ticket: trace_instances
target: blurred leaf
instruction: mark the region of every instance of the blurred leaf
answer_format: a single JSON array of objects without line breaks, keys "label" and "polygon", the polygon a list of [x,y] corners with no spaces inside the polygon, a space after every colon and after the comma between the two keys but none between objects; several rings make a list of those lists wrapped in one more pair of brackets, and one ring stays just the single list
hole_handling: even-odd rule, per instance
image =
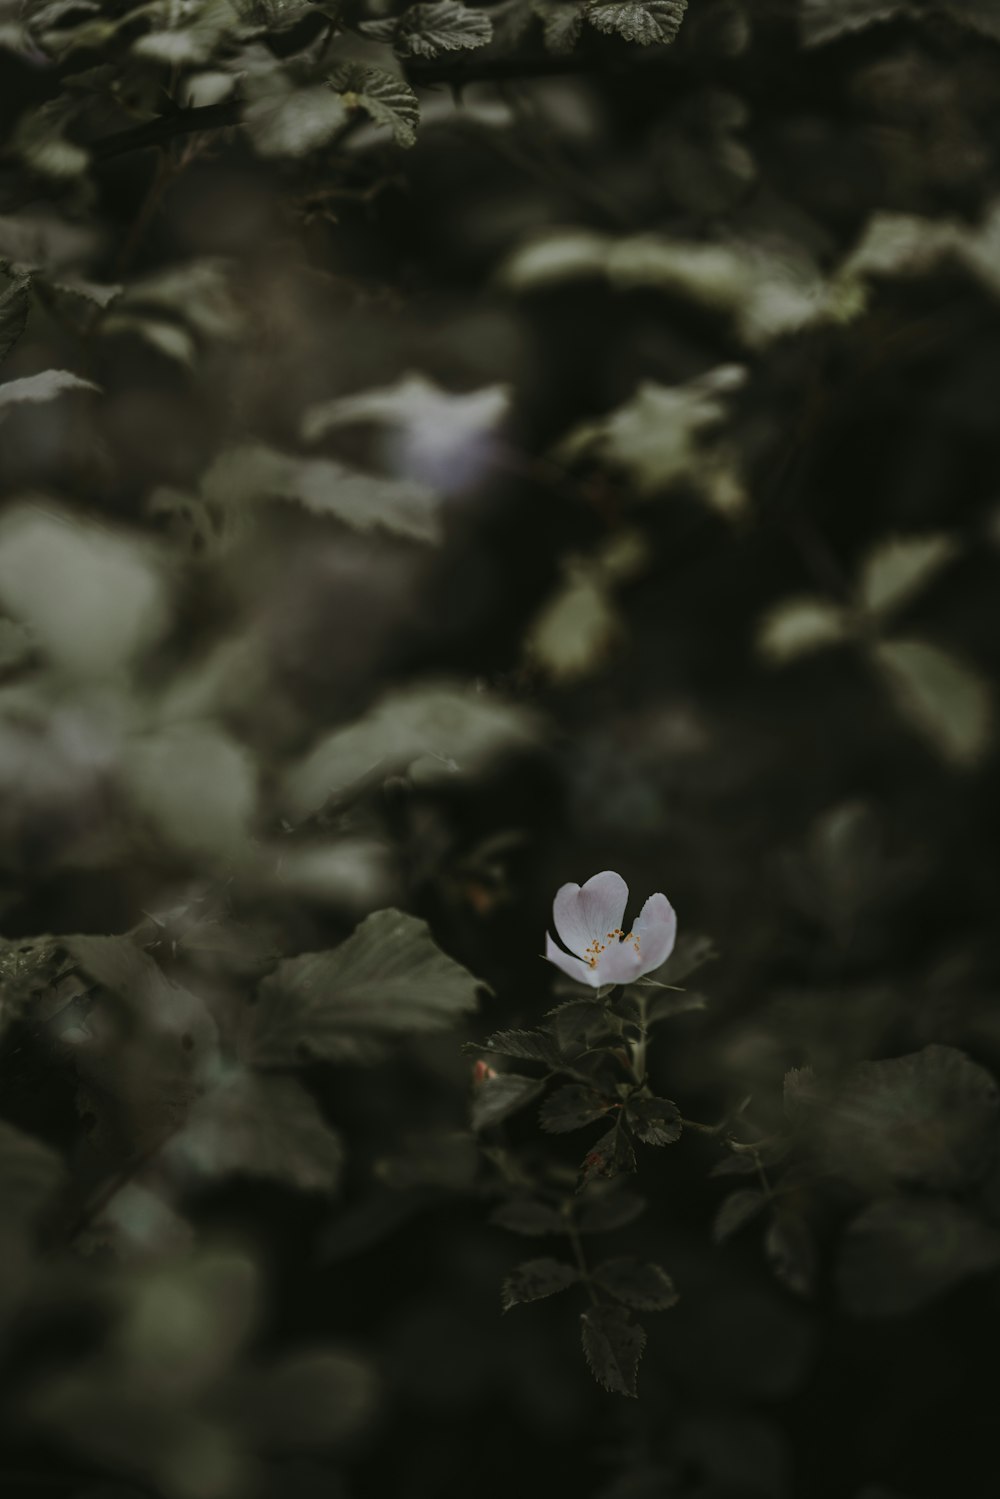
[{"label": "blurred leaf", "polygon": [[25,1232],[32,1227],[54,1194],[63,1184],[66,1173],[62,1158],[49,1146],[4,1121],[0,1121],[0,1236],[14,1231]]},{"label": "blurred leaf", "polygon": [[812,1235],[805,1220],[794,1212],[778,1209],[773,1215],[765,1234],[765,1253],[775,1277],[797,1296],[808,1296],[812,1291],[816,1274],[816,1251]]},{"label": "blurred leaf", "polygon": [[940,0],[925,7],[921,0],[801,0],[801,31],[804,44],[808,46],[822,45],[870,25],[887,22],[898,17],[905,17],[918,21],[925,18],[928,10],[947,15],[956,22],[995,40],[1000,40],[1000,16],[991,0]]},{"label": "blurred leaf", "polygon": [[476,1086],[472,1101],[471,1115],[473,1128],[479,1130],[491,1128],[540,1095],[544,1087],[543,1080],[510,1073],[500,1073],[495,1076],[486,1078]]},{"label": "blurred leaf", "polygon": [[121,534],[54,512],[24,505],[9,511],[0,524],[0,598],[10,611],[30,625],[41,647],[61,667],[82,677],[116,672],[160,634],[166,621],[166,599],[162,578],[150,562],[143,547]]},{"label": "blurred leaf", "polygon": [[860,603],[872,613],[883,616],[911,601],[956,555],[958,548],[954,538],[943,532],[920,536],[892,537],[876,545],[863,560],[858,587]]},{"label": "blurred leaf", "polygon": [[244,1382],[237,1397],[240,1419],[253,1446],[266,1451],[324,1450],[344,1440],[364,1423],[373,1410],[377,1394],[377,1385],[370,1365],[352,1353],[328,1348],[320,1348],[289,1355],[270,1369]]},{"label": "blurred leaf", "polygon": [[989,687],[972,667],[939,647],[917,640],[892,640],[877,643],[873,653],[900,711],[916,729],[925,735],[944,758],[960,766],[972,766],[982,757],[992,738],[993,704]]},{"label": "blurred leaf", "polygon": [[621,1307],[602,1306],[589,1309],[581,1315],[582,1344],[588,1366],[598,1383],[610,1392],[636,1398],[638,1365],[646,1340],[645,1330]]},{"label": "blurred leaf", "polygon": [[646,1204],[643,1198],[619,1181],[607,1182],[596,1181],[587,1184],[584,1190],[578,1194],[578,1229],[583,1234],[610,1232],[626,1226],[640,1216],[645,1210]]},{"label": "blurred leaf", "polygon": [[667,1310],[676,1304],[678,1296],[670,1276],[658,1265],[641,1261],[629,1256],[607,1260],[594,1271],[593,1278],[600,1287],[629,1307],[641,1310],[654,1311]]},{"label": "blurred leaf", "polygon": [[721,1244],[760,1213],[766,1207],[768,1199],[762,1191],[755,1189],[741,1189],[731,1193],[721,1202],[714,1219],[712,1229],[712,1238],[714,1243]]},{"label": "blurred leaf", "polygon": [[397,54],[403,57],[434,57],[442,52],[481,47],[492,39],[492,25],[488,15],[482,11],[469,8],[455,0],[430,0],[430,3],[413,4],[399,16],[384,20],[364,22],[359,28],[363,34],[375,40],[390,42]]},{"label": "blurred leaf", "polygon": [[672,1101],[650,1097],[635,1097],[629,1100],[627,1107],[628,1122],[640,1140],[652,1146],[663,1146],[674,1143],[681,1137],[682,1129],[680,1111]]},{"label": "blurred leaf", "polygon": [[909,1314],[968,1277],[1000,1266],[1000,1234],[984,1225],[960,1205],[945,1198],[894,1197],[872,1203],[850,1225],[843,1240],[837,1276],[841,1297],[849,1312],[862,1318]]},{"label": "blurred leaf", "polygon": [[259,988],[259,996],[250,1013],[247,1047],[250,1058],[260,1065],[283,1065],[311,1058],[330,1060],[350,1058],[356,1042],[369,1034],[403,1034],[444,1028],[475,1007],[479,980],[436,947],[426,923],[398,910],[389,909],[369,915],[338,948],[283,960]]},{"label": "blurred leaf", "polygon": [[266,159],[304,156],[328,144],[349,118],[342,99],[327,85],[297,86],[274,69],[266,74],[255,75],[248,89],[249,101],[243,109],[243,122],[258,154]]},{"label": "blurred leaf", "polygon": [[30,277],[24,275],[15,277],[0,295],[0,363],[5,359],[17,342],[24,330],[27,320],[30,303],[30,294],[31,282]]},{"label": "blurred leaf", "polygon": [[558,1209],[549,1204],[530,1197],[513,1197],[494,1208],[489,1220],[496,1225],[527,1236],[562,1235],[566,1230],[566,1221]]},{"label": "blurred leaf", "polygon": [[542,21],[545,46],[548,51],[557,55],[564,55],[573,51],[581,34],[584,16],[584,5],[576,0],[534,0],[532,7],[534,13]]},{"label": "blurred leaf", "polygon": [[535,1301],[549,1297],[579,1282],[581,1276],[575,1266],[548,1257],[523,1262],[503,1281],[502,1300],[504,1312],[516,1305]]},{"label": "blurred leaf", "polygon": [[525,646],[528,657],[556,681],[569,681],[597,670],[607,658],[622,632],[622,622],[604,580],[585,564],[577,563],[568,567],[566,580],[544,606],[526,635]]},{"label": "blurred leaf", "polygon": [[142,16],[151,22],[150,30],[132,42],[132,51],[137,55],[170,67],[184,67],[203,64],[209,60],[216,48],[233,30],[239,18],[230,0],[198,0],[197,4],[178,7],[172,0],[153,0],[141,7]]},{"label": "blurred leaf", "polygon": [[420,112],[418,97],[406,82],[396,75],[379,68],[350,64],[331,75],[330,82],[346,110],[363,109],[376,124],[389,128],[397,144],[403,147],[410,147],[415,144]]},{"label": "blurred leaf", "polygon": [[585,10],[587,20],[601,32],[617,34],[627,41],[644,45],[665,44],[673,41],[679,30],[687,8],[687,0],[588,0]]},{"label": "blurred leaf", "polygon": [[871,1190],[883,1189],[893,1182],[953,1191],[967,1186],[985,1171],[993,1145],[1000,1104],[996,1083],[989,1073],[953,1047],[931,1045],[918,1052],[889,1060],[859,1064],[825,1106],[820,1100],[812,1111],[830,1167]]},{"label": "blurred leaf", "polygon": [[257,803],[256,768],[248,752],[217,726],[206,723],[180,725],[155,734],[135,737],[128,746],[124,767],[125,780],[136,813],[148,819],[166,844],[186,852],[227,860],[245,849]]},{"label": "blurred leaf", "polygon": [[760,622],[757,635],[757,649],[771,664],[784,664],[814,650],[841,643],[850,636],[850,619],[843,609],[822,599],[802,597],[784,600],[769,611]]},{"label": "blurred leaf", "polygon": [[99,386],[69,371],[54,369],[0,384],[0,419],[6,414],[12,406],[26,402],[38,403],[51,401],[67,391],[89,391],[101,393]]},{"label": "blurred leaf", "polygon": [[166,1146],[166,1159],[195,1175],[209,1179],[237,1175],[261,1177],[296,1186],[304,1191],[331,1192],[338,1186],[344,1153],[339,1136],[328,1126],[311,1096],[294,1077],[263,1075],[233,1068],[212,1084],[191,1109],[183,1128]]},{"label": "blurred leaf", "polygon": [[568,1084],[558,1088],[546,1098],[541,1107],[539,1116],[542,1127],[553,1134],[573,1131],[604,1117],[611,1107],[611,1101],[581,1084]]},{"label": "blurred leaf", "polygon": [[328,799],[367,776],[377,774],[380,781],[424,757],[440,763],[442,776],[458,770],[474,774],[503,753],[530,746],[535,736],[535,720],[524,709],[486,694],[448,685],[416,685],[395,690],[355,723],[334,730],[319,741],[312,751],[290,771],[285,780],[285,805],[292,816],[301,820],[324,805]]}]

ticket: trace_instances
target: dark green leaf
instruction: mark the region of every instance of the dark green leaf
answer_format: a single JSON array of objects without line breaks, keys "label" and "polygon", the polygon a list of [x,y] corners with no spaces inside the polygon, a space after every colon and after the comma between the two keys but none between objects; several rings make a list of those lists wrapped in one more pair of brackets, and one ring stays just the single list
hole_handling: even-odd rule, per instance
[{"label": "dark green leaf", "polygon": [[255,1063],[276,1064],[301,1061],[305,1055],[330,1060],[353,1052],[352,1042],[360,1035],[417,1032],[444,1028],[476,1005],[477,979],[436,947],[425,922],[392,908],[369,915],[348,939],[337,948],[284,960],[260,986],[258,1000],[250,1014],[247,1055]]},{"label": "dark green leaf", "polygon": [[18,276],[0,295],[0,363],[6,358],[22,334],[26,324],[30,302],[30,278],[26,276]]},{"label": "dark green leaf", "polygon": [[597,1035],[608,1032],[607,1006],[603,1000],[582,999],[569,1001],[556,1007],[548,1013],[558,1045],[565,1050],[593,1039]]},{"label": "dark green leaf", "polygon": [[660,1311],[673,1307],[679,1299],[670,1276],[659,1266],[626,1256],[607,1261],[594,1271],[594,1280],[606,1291],[627,1306],[641,1310]]},{"label": "dark green leaf", "polygon": [[540,1110],[539,1117],[543,1128],[554,1133],[561,1133],[575,1130],[602,1118],[612,1105],[610,1100],[582,1085],[570,1084],[558,1088],[546,1098]]},{"label": "dark green leaf", "polygon": [[502,1073],[492,1077],[488,1077],[476,1086],[472,1103],[472,1124],[474,1129],[483,1130],[496,1125],[540,1095],[544,1087],[542,1080],[511,1073]]},{"label": "dark green leaf", "polygon": [[1000,1233],[985,1225],[960,1205],[948,1199],[894,1197],[873,1203],[853,1221],[844,1237],[837,1274],[841,1296],[848,1310],[860,1317],[908,1314],[968,1277],[1000,1265]]},{"label": "dark green leaf", "polygon": [[383,69],[352,64],[336,71],[331,77],[331,84],[347,110],[362,108],[375,123],[390,129],[397,144],[408,148],[415,143],[420,114],[419,103],[415,93],[403,79]]},{"label": "dark green leaf", "polygon": [[578,1225],[580,1232],[588,1234],[614,1231],[631,1223],[644,1212],[646,1205],[644,1199],[620,1182],[607,1182],[595,1181],[588,1184],[577,1198]]},{"label": "dark green leaf", "polygon": [[598,1140],[586,1155],[581,1167],[583,1182],[589,1182],[596,1177],[608,1178],[636,1171],[635,1153],[625,1131],[616,1124]]},{"label": "dark green leaf", "polygon": [[665,44],[673,41],[677,35],[687,8],[687,0],[588,0],[585,10],[587,20],[601,32],[619,34],[624,40],[644,45]]},{"label": "dark green leaf", "polygon": [[516,1305],[546,1298],[561,1291],[578,1282],[580,1278],[579,1272],[573,1265],[550,1258],[539,1258],[522,1263],[505,1279],[502,1292],[503,1309],[507,1311]]},{"label": "dark green leaf", "polygon": [[430,0],[409,7],[401,16],[390,19],[363,23],[359,30],[374,40],[390,42],[399,56],[433,58],[442,52],[481,47],[492,39],[492,26],[489,16],[482,11],[469,8],[455,0]]},{"label": "dark green leaf", "polygon": [[514,1197],[496,1207],[491,1214],[491,1222],[515,1232],[530,1236],[566,1233],[566,1221],[557,1208],[536,1199],[528,1197]]},{"label": "dark green leaf", "polygon": [[26,1230],[33,1225],[54,1193],[63,1183],[65,1172],[63,1161],[51,1147],[5,1122],[0,1120],[0,1228]]},{"label": "dark green leaf", "polygon": [[100,388],[92,382],[76,375],[69,371],[54,369],[0,384],[0,416],[4,415],[16,405],[21,403],[48,402],[67,392],[99,392]]},{"label": "dark green leaf", "polygon": [[765,1236],[765,1252],[772,1270],[777,1279],[796,1295],[805,1296],[811,1293],[816,1273],[816,1252],[812,1235],[805,1221],[797,1214],[780,1210],[773,1215]]},{"label": "dark green leaf", "polygon": [[602,1307],[589,1308],[581,1317],[582,1345],[588,1365],[595,1379],[608,1391],[635,1398],[637,1394],[637,1379],[638,1365],[646,1340],[645,1331],[623,1307]]},{"label": "dark green leaf", "polygon": [[789,1121],[794,1121],[802,1108],[807,1106],[816,1100],[816,1080],[812,1067],[790,1069],[785,1075],[783,1086],[783,1101],[785,1114]]},{"label": "dark green leaf", "polygon": [[672,1101],[655,1098],[634,1098],[629,1101],[627,1108],[628,1121],[638,1138],[645,1143],[654,1146],[664,1146],[676,1142],[682,1134],[681,1116],[677,1107]]},{"label": "dark green leaf", "polygon": [[767,1198],[762,1191],[753,1189],[740,1189],[729,1194],[721,1203],[714,1219],[712,1230],[712,1238],[715,1243],[722,1243],[759,1213],[766,1206]]},{"label": "dark green leaf", "polygon": [[549,1035],[541,1031],[508,1030],[496,1032],[489,1037],[481,1049],[511,1058],[541,1062],[550,1067],[557,1066],[561,1059],[560,1052]]}]

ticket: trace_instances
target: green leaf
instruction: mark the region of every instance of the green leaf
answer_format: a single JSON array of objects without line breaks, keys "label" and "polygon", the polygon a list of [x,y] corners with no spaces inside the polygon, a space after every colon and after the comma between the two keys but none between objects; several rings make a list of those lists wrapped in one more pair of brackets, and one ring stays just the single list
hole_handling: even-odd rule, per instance
[{"label": "green leaf", "polygon": [[963,1189],[984,1173],[989,1163],[1000,1107],[997,1085],[990,1073],[954,1048],[933,1044],[919,1052],[886,1061],[860,1063],[826,1106],[813,1111],[828,1168],[872,1191],[884,1190],[894,1183],[918,1185],[945,1191]]},{"label": "green leaf", "polygon": [[852,1222],[844,1236],[836,1277],[843,1302],[849,1311],[859,1317],[897,1316],[912,1312],[970,1276],[1000,1266],[1000,1234],[980,1222],[962,1206],[946,1198],[916,1198],[894,1197],[873,1203]]},{"label": "green leaf", "polygon": [[619,1181],[608,1182],[600,1181],[590,1181],[578,1195],[578,1229],[583,1234],[610,1232],[626,1226],[640,1216],[645,1210],[646,1204],[643,1198]]},{"label": "green leaf", "polygon": [[54,369],[0,384],[0,418],[6,415],[11,408],[22,403],[40,403],[52,401],[64,393],[72,391],[86,391],[100,393],[101,387],[69,371]]},{"label": "green leaf", "polygon": [[588,1309],[581,1317],[582,1346],[588,1366],[597,1382],[608,1391],[633,1398],[637,1397],[637,1377],[639,1361],[646,1342],[645,1331],[623,1307],[600,1306]]},{"label": "green leaf", "polygon": [[668,44],[676,38],[687,8],[687,0],[588,0],[585,10],[587,21],[601,32],[617,34],[625,40],[643,45]]},{"label": "green leaf", "polygon": [[557,55],[566,55],[574,50],[581,34],[584,17],[584,5],[573,0],[534,0],[532,9],[542,22],[545,46],[548,51]]},{"label": "green leaf", "polygon": [[641,1261],[633,1257],[625,1256],[606,1261],[595,1270],[593,1277],[597,1284],[618,1300],[630,1307],[641,1310],[658,1311],[670,1309],[679,1299],[670,1276],[658,1265]]},{"label": "green leaf", "polygon": [[24,330],[29,310],[31,281],[29,276],[17,276],[0,295],[0,363],[4,360],[14,347]]},{"label": "green leaf", "polygon": [[846,611],[839,606],[817,597],[797,597],[784,600],[769,611],[760,622],[757,633],[757,649],[770,664],[781,665],[822,648],[842,643],[850,637],[850,620]]},{"label": "green leaf", "polygon": [[509,1073],[503,1073],[488,1077],[476,1086],[472,1102],[472,1126],[477,1130],[489,1128],[499,1123],[540,1095],[544,1087],[542,1080]]},{"label": "green leaf", "polygon": [[550,1067],[558,1066],[561,1060],[561,1053],[549,1035],[543,1031],[508,1030],[493,1033],[482,1046],[474,1049],[487,1051],[515,1059],[537,1061]]},{"label": "green leaf", "polygon": [[776,1278],[795,1295],[807,1297],[812,1291],[816,1273],[816,1251],[812,1235],[804,1219],[797,1214],[780,1210],[775,1212],[765,1234],[765,1255]]},{"label": "green leaf", "polygon": [[564,1234],[566,1230],[566,1220],[557,1208],[549,1204],[527,1196],[511,1197],[494,1209],[490,1216],[491,1222],[508,1230],[528,1236],[543,1236],[553,1234]]},{"label": "green leaf", "polygon": [[753,1189],[740,1189],[729,1194],[721,1203],[714,1218],[711,1237],[714,1243],[721,1244],[764,1209],[768,1199],[762,1191]]},{"label": "green leaf", "polygon": [[391,693],[355,723],[334,730],[320,740],[313,750],[286,775],[283,803],[290,817],[300,820],[322,807],[331,797],[369,776],[377,776],[380,781],[421,759],[441,777],[460,770],[472,774],[485,769],[504,753],[528,746],[535,740],[536,726],[531,714],[490,695],[444,684],[410,686]]},{"label": "green leaf", "polygon": [[580,1084],[568,1084],[557,1089],[546,1098],[541,1108],[539,1116],[542,1127],[551,1133],[561,1133],[576,1130],[604,1117],[611,1107],[611,1100]]},{"label": "green leaf", "polygon": [[273,73],[268,80],[255,84],[251,91],[251,99],[243,110],[243,122],[258,154],[266,159],[304,156],[325,146],[346,122],[348,115],[341,98],[325,84],[306,87],[297,86]]},{"label": "green leaf", "polygon": [[488,44],[492,37],[492,22],[483,11],[471,9],[455,0],[431,0],[431,2],[412,5],[398,17],[363,23],[358,29],[373,40],[390,42],[399,56],[433,58],[442,52],[475,48]]},{"label": "green leaf", "polygon": [[609,1033],[609,1023],[605,1001],[593,999],[572,1000],[557,1006],[548,1012],[547,1017],[551,1022],[558,1046],[565,1051],[573,1047],[578,1047],[599,1034]]},{"label": "green leaf", "polygon": [[210,859],[227,860],[246,851],[257,802],[257,770],[249,752],[213,723],[175,725],[158,733],[134,737],[128,745],[123,764],[124,779],[137,819],[146,818],[164,844],[188,854],[199,854]]},{"label": "green leaf", "polygon": [[329,1060],[352,1056],[355,1042],[367,1034],[404,1034],[445,1028],[475,1007],[479,980],[437,947],[425,922],[392,908],[369,915],[339,948],[285,959],[260,986],[257,1004],[251,1009],[247,1042],[249,1057],[256,1063],[279,1065],[311,1057]]},{"label": "green leaf", "polygon": [[622,622],[605,579],[585,563],[576,561],[568,565],[566,578],[549,599],[531,625],[525,639],[525,649],[529,660],[555,681],[571,681],[598,669],[608,658],[622,631]]},{"label": "green leaf", "polygon": [[917,731],[923,734],[945,759],[961,767],[971,766],[981,759],[992,739],[993,705],[990,689],[974,668],[937,646],[918,640],[891,640],[878,643],[873,650],[874,659],[883,674],[898,709]]},{"label": "green leaf", "polygon": [[540,1258],[521,1263],[505,1280],[502,1289],[502,1304],[505,1312],[514,1306],[547,1298],[579,1282],[580,1276],[575,1266],[549,1258]]},{"label": "green leaf", "polygon": [[627,1107],[627,1119],[637,1137],[645,1143],[654,1146],[663,1146],[674,1143],[680,1138],[682,1131],[680,1111],[672,1101],[656,1098],[630,1098]]},{"label": "green leaf", "polygon": [[204,500],[225,510],[271,500],[296,502],[315,515],[333,518],[362,533],[378,528],[427,544],[441,541],[440,498],[426,486],[415,481],[365,472],[326,458],[300,458],[260,444],[248,444],[224,450],[201,479]]},{"label": "green leaf", "polygon": [[63,1185],[66,1173],[62,1158],[49,1146],[4,1121],[0,1121],[0,1232],[16,1230],[23,1232],[29,1230],[36,1222],[57,1190]]},{"label": "green leaf", "polygon": [[360,108],[366,112],[374,122],[390,129],[397,144],[406,148],[414,145],[420,116],[419,100],[411,87],[397,75],[378,68],[353,64],[337,70],[330,78],[331,85],[348,111]]},{"label": "green leaf", "polygon": [[341,1443],[368,1420],[376,1403],[377,1387],[371,1367],[356,1355],[339,1349],[320,1347],[288,1355],[271,1368],[244,1376],[239,1416],[252,1446],[284,1453],[303,1451],[324,1454],[333,1444]]},{"label": "green leaf", "polygon": [[295,1078],[258,1074],[232,1067],[194,1104],[181,1131],[168,1143],[163,1156],[169,1163],[202,1178],[215,1179],[232,1175],[267,1178],[295,1186],[304,1191],[332,1192],[339,1183],[344,1153],[339,1136],[327,1125],[312,1097]]},{"label": "green leaf", "polygon": [[634,1150],[625,1131],[617,1123],[597,1141],[586,1154],[581,1168],[583,1181],[587,1183],[597,1177],[608,1178],[636,1171],[636,1162]]},{"label": "green leaf", "polygon": [[198,0],[197,4],[176,5],[176,0],[155,0],[140,7],[143,18],[151,22],[150,30],[133,42],[131,51],[138,56],[172,68],[188,67],[207,63],[217,47],[236,27],[239,17],[230,0]]},{"label": "green leaf", "polygon": [[874,615],[884,617],[912,600],[958,553],[958,545],[954,538],[943,532],[919,536],[891,537],[877,544],[867,555],[862,564],[858,584],[858,596],[861,606]]}]

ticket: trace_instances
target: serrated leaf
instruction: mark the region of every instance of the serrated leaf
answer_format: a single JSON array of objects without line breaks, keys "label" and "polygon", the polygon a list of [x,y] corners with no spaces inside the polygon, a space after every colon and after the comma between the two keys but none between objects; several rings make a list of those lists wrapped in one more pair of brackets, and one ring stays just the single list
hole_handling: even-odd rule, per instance
[{"label": "serrated leaf", "polygon": [[257,1063],[281,1065],[312,1057],[331,1060],[353,1052],[352,1042],[368,1035],[403,1034],[444,1028],[475,1007],[479,980],[437,947],[425,922],[392,908],[369,915],[339,947],[283,960],[259,988],[257,1002],[250,1011],[246,1044],[247,1057]]},{"label": "serrated leaf", "polygon": [[293,818],[301,819],[323,806],[330,797],[373,773],[382,779],[424,759],[439,766],[443,778],[458,771],[474,774],[505,752],[522,748],[534,742],[536,726],[532,715],[493,696],[461,687],[435,683],[405,687],[388,695],[358,721],[334,730],[319,741],[310,753],[286,774],[283,805]]},{"label": "serrated leaf", "polygon": [[837,605],[818,597],[797,597],[783,600],[766,614],[758,626],[756,643],[759,653],[770,663],[776,665],[784,664],[822,648],[842,643],[850,637],[850,621],[847,612]]},{"label": "serrated leaf", "polygon": [[480,1049],[515,1059],[536,1061],[551,1067],[559,1065],[561,1058],[560,1051],[548,1034],[542,1031],[509,1030],[492,1033]]},{"label": "serrated leaf", "polygon": [[557,1006],[548,1013],[558,1045],[564,1050],[593,1038],[596,1034],[608,1031],[608,1020],[605,1002],[601,1000],[582,999],[569,1001]]},{"label": "serrated leaf", "polygon": [[687,0],[588,0],[585,10],[587,20],[599,31],[619,35],[625,40],[643,45],[668,44],[676,38],[687,8]]},{"label": "serrated leaf", "polygon": [[992,738],[993,702],[988,685],[974,668],[943,649],[920,640],[895,640],[878,642],[872,653],[886,680],[898,708],[915,729],[922,733],[944,758],[961,767],[972,766],[982,757]]},{"label": "serrated leaf", "polygon": [[234,1067],[211,1086],[193,1106],[184,1125],[165,1148],[165,1160],[199,1177],[211,1180],[232,1175],[268,1178],[293,1185],[304,1191],[331,1192],[338,1186],[343,1160],[341,1138],[326,1124],[313,1098],[296,1078],[256,1074]]},{"label": "serrated leaf", "polygon": [[495,1208],[490,1216],[490,1221],[499,1226],[527,1236],[543,1236],[553,1234],[565,1234],[566,1222],[559,1210],[549,1204],[530,1197],[512,1197]]},{"label": "serrated leaf", "polygon": [[17,276],[0,295],[0,363],[4,360],[14,347],[23,332],[27,319],[30,303],[30,293],[31,281],[29,276]]},{"label": "serrated leaf", "polygon": [[472,1102],[471,1118],[473,1129],[482,1130],[496,1125],[540,1095],[544,1087],[542,1080],[511,1073],[500,1073],[493,1077],[488,1077],[476,1086]]},{"label": "serrated leaf", "polygon": [[558,1088],[546,1098],[539,1112],[541,1126],[551,1133],[561,1133],[575,1130],[604,1117],[612,1105],[610,1100],[581,1084],[568,1084]]},{"label": "serrated leaf", "polygon": [[858,583],[858,596],[860,604],[871,613],[882,617],[908,603],[957,555],[958,547],[955,538],[943,532],[919,536],[891,537],[877,544],[866,556],[861,567]]},{"label": "serrated leaf", "polygon": [[1000,1262],[1000,1235],[950,1199],[895,1197],[870,1204],[850,1225],[844,1237],[837,1272],[839,1290],[847,1310],[859,1317],[894,1316],[910,1313],[972,1275],[995,1268]]},{"label": "serrated leaf", "polygon": [[645,1211],[646,1201],[619,1180],[610,1182],[596,1181],[588,1183],[577,1197],[577,1225],[580,1232],[586,1234],[612,1232],[633,1222]]},{"label": "serrated leaf", "polygon": [[623,1307],[593,1307],[581,1315],[582,1345],[588,1366],[597,1382],[610,1392],[634,1398],[637,1394],[637,1380],[638,1366],[646,1341],[645,1331]]},{"label": "serrated leaf", "polygon": [[582,31],[584,16],[584,6],[576,0],[535,0],[533,10],[542,22],[544,41],[547,50],[556,55],[565,55],[573,51]]},{"label": "serrated leaf", "polygon": [[627,1256],[606,1261],[592,1273],[597,1284],[625,1305],[639,1310],[660,1311],[669,1309],[675,1305],[679,1298],[671,1278],[660,1266]]},{"label": "serrated leaf", "polygon": [[101,393],[101,387],[69,371],[54,369],[0,384],[0,418],[17,404],[48,402],[69,391],[85,391]]},{"label": "serrated leaf", "polygon": [[504,1280],[502,1291],[502,1304],[505,1312],[514,1306],[547,1298],[580,1281],[579,1271],[573,1265],[550,1258],[539,1258],[522,1263]]},{"label": "serrated leaf", "polygon": [[276,80],[270,88],[263,84],[243,109],[243,122],[258,154],[265,159],[301,157],[326,145],[347,120],[347,112],[340,97],[327,86],[296,87]]},{"label": "serrated leaf", "polygon": [[627,1119],[636,1136],[645,1143],[654,1146],[664,1146],[676,1142],[682,1134],[681,1116],[678,1108],[672,1101],[656,1098],[632,1098],[627,1105]]},{"label": "serrated leaf", "polygon": [[972,1183],[988,1166],[1000,1109],[1000,1096],[992,1075],[955,1048],[933,1044],[914,1054],[856,1066],[825,1108],[814,1111],[819,1140],[828,1168],[873,1192],[895,1183],[958,1191]]},{"label": "serrated leaf", "polygon": [[581,1169],[583,1182],[587,1183],[597,1178],[609,1178],[636,1171],[636,1160],[634,1150],[625,1131],[616,1124],[593,1145],[584,1158]]},{"label": "serrated leaf", "polygon": [[411,6],[398,17],[362,24],[359,29],[373,40],[390,42],[397,54],[403,57],[434,58],[442,52],[475,48],[485,45],[491,40],[493,32],[489,16],[480,10],[474,10],[454,0],[432,0]]},{"label": "serrated leaf", "polygon": [[721,1244],[763,1210],[768,1200],[763,1191],[752,1189],[740,1189],[729,1194],[721,1203],[714,1218],[711,1236],[714,1243]]},{"label": "serrated leaf", "polygon": [[411,87],[397,75],[378,68],[359,65],[350,65],[336,71],[330,78],[331,85],[348,111],[359,108],[366,112],[374,122],[390,129],[397,144],[406,147],[414,146],[420,115],[419,100]]}]

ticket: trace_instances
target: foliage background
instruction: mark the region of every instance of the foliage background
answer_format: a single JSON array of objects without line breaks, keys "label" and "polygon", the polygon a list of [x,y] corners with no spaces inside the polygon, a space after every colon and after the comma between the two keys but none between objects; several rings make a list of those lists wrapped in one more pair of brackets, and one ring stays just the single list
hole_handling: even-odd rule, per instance
[{"label": "foliage background", "polygon": [[[996,722],[1000,185],[1000,9],[993,0],[595,0],[392,8],[214,0],[2,0],[0,78],[5,143],[0,191],[0,912],[0,1356],[3,1494],[112,1499],[368,1499],[562,1492],[612,1499],[915,1499],[993,1494],[993,1383],[986,1354],[999,1286]],[[539,957],[555,888],[609,867],[677,906],[690,976],[649,1039],[650,1086],[692,1122],[668,1148],[636,1145],[640,1213],[607,1233],[608,1253],[664,1265],[680,1300],[649,1325],[636,1401],[599,1388],[580,1355],[578,1290],[501,1314],[500,1285],[523,1259],[565,1252],[555,1235],[520,1239],[493,1217],[555,1182],[569,1195],[594,1138],[540,1130],[535,1101],[551,1064],[484,1045],[495,1031],[539,1028],[566,988]],[[522,1108],[486,1106],[474,1056],[532,1078]],[[602,1010],[589,1077],[601,1089],[619,1045]],[[580,1202],[620,1200],[605,1161]]]}]

